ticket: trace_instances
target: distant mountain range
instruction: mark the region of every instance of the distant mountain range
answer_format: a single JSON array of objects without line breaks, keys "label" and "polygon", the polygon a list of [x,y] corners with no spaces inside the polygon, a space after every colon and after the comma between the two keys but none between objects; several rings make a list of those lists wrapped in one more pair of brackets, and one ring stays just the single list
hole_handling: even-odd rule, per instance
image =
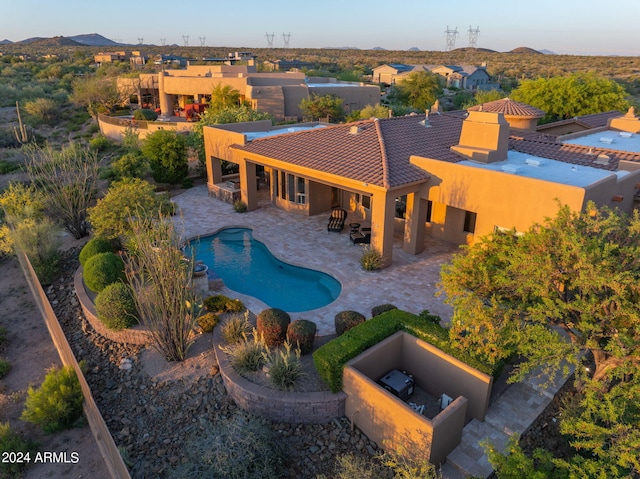
[{"label": "distant mountain range", "polygon": [[7,39],[0,41],[0,44],[39,44],[47,46],[117,46],[122,45],[101,35],[96,33],[84,34],[66,37],[58,36],[50,38],[36,37],[29,38],[18,42],[13,42]]},{"label": "distant mountain range", "polygon": [[[114,47],[131,46],[129,45],[116,42],[101,35],[96,33],[82,34],[68,37],[58,36],[50,38],[36,37],[29,38],[21,41],[15,42],[5,39],[0,41],[0,45],[9,44],[15,44],[51,46],[95,46]],[[507,53],[534,54],[555,54],[555,52],[545,49],[537,50],[527,47],[518,47]],[[491,49],[463,47],[453,50],[457,52],[484,52],[491,53],[496,51]],[[323,47],[327,49],[354,50],[359,50],[359,48],[351,46],[344,46],[342,47]],[[372,47],[371,50],[385,51],[386,49],[380,46]],[[411,47],[407,51],[421,51],[416,47]]]}]

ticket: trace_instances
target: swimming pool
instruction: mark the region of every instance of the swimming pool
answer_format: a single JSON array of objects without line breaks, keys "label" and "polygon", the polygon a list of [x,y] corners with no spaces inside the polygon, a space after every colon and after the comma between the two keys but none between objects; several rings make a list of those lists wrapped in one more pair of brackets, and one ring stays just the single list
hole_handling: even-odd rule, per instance
[{"label": "swimming pool", "polygon": [[322,272],[289,264],[275,258],[264,244],[254,239],[250,229],[242,228],[226,228],[214,234],[192,242],[195,259],[204,261],[211,271],[222,279],[227,287],[235,291],[255,297],[271,307],[283,309],[288,312],[302,312],[325,306],[335,300],[341,292],[341,284],[334,277]]}]

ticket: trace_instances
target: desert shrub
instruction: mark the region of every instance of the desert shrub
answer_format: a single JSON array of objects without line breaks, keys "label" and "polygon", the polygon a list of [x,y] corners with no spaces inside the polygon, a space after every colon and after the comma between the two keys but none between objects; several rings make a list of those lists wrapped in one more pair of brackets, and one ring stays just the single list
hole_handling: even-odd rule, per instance
[{"label": "desert shrub", "polygon": [[57,274],[60,257],[58,249],[60,243],[59,230],[57,226],[48,218],[43,218],[39,220],[31,218],[26,218],[15,224],[11,236],[12,241],[16,248],[27,255],[40,282],[44,285],[50,284]]},{"label": "desert shrub", "polygon": [[358,312],[354,311],[344,311],[337,313],[334,319],[336,334],[341,335],[352,328],[364,322],[366,319],[364,315]]},{"label": "desert shrub", "polygon": [[172,211],[171,202],[165,197],[155,194],[153,185],[139,178],[125,178],[112,183],[106,195],[97,201],[96,205],[88,211],[89,219],[95,235],[108,239],[124,238],[131,230],[129,219],[134,216],[140,218],[158,217],[161,213],[166,214]]},{"label": "desert shrub", "polygon": [[215,314],[210,312],[201,315],[197,319],[197,323],[200,328],[204,333],[208,333],[212,332],[219,321],[219,317]]},{"label": "desert shrub", "polygon": [[286,337],[288,342],[296,346],[300,349],[300,353],[304,355],[311,353],[313,350],[314,341],[317,329],[316,323],[302,319],[291,322],[287,328]]},{"label": "desert shrub", "polygon": [[103,238],[98,237],[94,237],[88,241],[82,249],[79,254],[79,260],[81,265],[84,266],[87,260],[97,254],[106,252],[110,252],[115,253],[116,249],[113,244],[109,241]]},{"label": "desert shrub", "polygon": [[[334,472],[331,478],[334,479],[376,479],[383,477],[377,469],[371,466],[374,464],[369,460],[363,457],[352,454],[342,454],[337,456],[334,468]],[[320,475],[315,479],[327,479],[326,475]]]},{"label": "desert shrub", "polygon": [[360,263],[362,267],[365,271],[376,271],[381,269],[382,265],[382,258],[379,252],[373,249],[368,248],[364,250],[364,251],[360,259]]},{"label": "desert shrub", "polygon": [[[18,163],[5,160],[0,160],[0,175],[2,175],[10,173],[17,170],[20,170],[21,166]],[[0,138],[0,148],[4,148],[1,146],[2,144],[2,139]]]},{"label": "desert shrub", "polygon": [[240,200],[236,200],[235,202],[234,200],[233,207],[234,211],[238,213],[242,213],[246,212],[248,208],[246,203]]},{"label": "desert shrub", "polygon": [[250,312],[246,310],[244,315],[234,314],[225,321],[221,327],[221,334],[226,344],[235,344],[242,340],[244,336],[250,333],[251,327],[248,317]]},{"label": "desert shrub", "polygon": [[254,329],[251,338],[244,334],[242,340],[230,346],[220,346],[221,350],[229,356],[229,360],[233,368],[240,374],[257,371],[265,364],[265,354],[267,350],[263,337]]},{"label": "desert shrub", "polygon": [[277,308],[270,308],[262,311],[257,317],[257,323],[256,323],[258,332],[264,336],[264,340],[268,347],[273,347],[281,344],[285,341],[287,328],[290,322],[291,322],[289,314],[282,310]]},{"label": "desert shrub", "polygon": [[267,348],[264,353],[264,359],[268,372],[269,381],[278,389],[283,390],[295,390],[299,379],[305,375],[300,359],[300,351],[297,347],[292,353],[290,342],[284,341],[283,347],[272,351]]},{"label": "desert shrub", "polygon": [[0,258],[10,255],[13,251],[13,241],[9,227],[0,220]]},{"label": "desert shrub", "polygon": [[29,387],[21,419],[40,426],[45,433],[51,433],[70,428],[82,415],[83,394],[75,371],[70,365],[59,369],[53,369],[47,373],[41,386],[36,389]]},{"label": "desert shrub", "polygon": [[395,305],[388,303],[387,304],[383,304],[379,305],[373,307],[371,311],[372,317],[374,317],[391,310],[398,309]]},{"label": "desert shrub", "polygon": [[[0,456],[4,457],[4,453],[14,453],[16,452],[29,453],[32,459],[34,454],[37,450],[37,443],[23,437],[18,433],[12,431],[9,422],[0,423]],[[13,462],[4,460],[0,462],[0,477],[20,477],[18,474],[28,466],[29,462]]]},{"label": "desert shrub", "polygon": [[158,117],[157,113],[155,111],[148,109],[139,109],[134,111],[133,115],[133,119],[135,120],[144,121],[155,121]]},{"label": "desert shrub", "polygon": [[232,299],[224,295],[213,295],[208,297],[203,301],[203,305],[208,311],[221,313],[228,312],[241,312],[245,310],[245,307],[242,301],[238,299]]},{"label": "desert shrub", "polygon": [[11,182],[7,188],[5,188],[0,196],[0,209],[4,210],[6,219],[8,223],[15,224],[21,220],[26,218],[41,219],[44,215],[44,201],[42,196],[33,184],[27,185],[17,182]]},{"label": "desert shrub", "polygon": [[172,478],[201,477],[236,479],[275,479],[283,476],[281,467],[285,460],[285,451],[273,430],[264,423],[242,413],[238,413],[231,417],[212,423],[204,438],[200,435],[185,446],[186,461],[173,472]]},{"label": "desert shrub", "polygon": [[42,123],[51,124],[56,120],[60,113],[60,107],[56,101],[50,98],[39,98],[25,103],[24,108],[33,123],[36,124]]},{"label": "desert shrub", "polygon": [[105,136],[101,134],[95,136],[89,141],[89,145],[90,149],[100,152],[107,150],[113,145],[113,142]]},{"label": "desert shrub", "polygon": [[121,257],[111,252],[105,252],[93,256],[87,260],[84,266],[83,275],[84,281],[87,287],[95,293],[99,293],[109,285],[113,283],[125,280],[124,267],[124,263]]},{"label": "desert shrub", "polygon": [[141,154],[134,152],[129,152],[112,161],[111,168],[113,177],[121,179],[124,178],[140,178],[144,177],[148,170],[148,162]]},{"label": "desert shrub", "polygon": [[7,329],[4,327],[0,326],[0,346],[6,343],[7,339]]},{"label": "desert shrub", "polygon": [[186,137],[174,131],[164,130],[159,130],[147,136],[142,145],[142,152],[148,158],[154,180],[160,183],[178,184],[187,176],[188,172],[187,147]]},{"label": "desert shrub", "polygon": [[116,282],[106,286],[103,290],[98,293],[95,300],[95,305],[97,316],[107,328],[114,330],[119,330],[128,328],[138,323],[138,315],[134,298],[129,287],[121,282]]},{"label": "desert shrub", "polygon": [[7,359],[1,358],[0,358],[0,379],[4,378],[8,373],[11,369],[11,364]]}]

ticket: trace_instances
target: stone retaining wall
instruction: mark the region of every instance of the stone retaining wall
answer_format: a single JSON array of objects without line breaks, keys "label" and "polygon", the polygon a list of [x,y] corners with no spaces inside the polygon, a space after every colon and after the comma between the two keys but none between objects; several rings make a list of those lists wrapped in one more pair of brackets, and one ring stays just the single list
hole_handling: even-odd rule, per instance
[{"label": "stone retaining wall", "polygon": [[[225,353],[216,347],[215,351],[222,378],[228,393],[240,408],[251,413],[277,422],[296,423],[327,423],[335,418],[339,418],[345,415],[345,405],[346,395],[342,392],[333,394],[329,391],[311,392],[294,392],[280,391],[257,385],[239,375],[232,367]],[[214,331],[214,344],[223,344],[217,327]]]}]

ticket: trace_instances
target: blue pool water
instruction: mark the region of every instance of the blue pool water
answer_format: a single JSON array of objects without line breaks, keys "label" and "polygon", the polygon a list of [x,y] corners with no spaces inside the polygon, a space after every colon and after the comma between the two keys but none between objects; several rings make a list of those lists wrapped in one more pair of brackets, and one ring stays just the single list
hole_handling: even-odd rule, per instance
[{"label": "blue pool water", "polygon": [[341,291],[341,284],[333,277],[322,272],[288,264],[274,257],[265,245],[253,238],[251,230],[242,228],[226,228],[211,236],[203,237],[192,243],[195,259],[204,261],[213,272],[222,279],[227,287],[235,291],[255,297],[271,307],[282,309],[289,312],[299,312],[311,310],[327,305],[338,297]]}]

